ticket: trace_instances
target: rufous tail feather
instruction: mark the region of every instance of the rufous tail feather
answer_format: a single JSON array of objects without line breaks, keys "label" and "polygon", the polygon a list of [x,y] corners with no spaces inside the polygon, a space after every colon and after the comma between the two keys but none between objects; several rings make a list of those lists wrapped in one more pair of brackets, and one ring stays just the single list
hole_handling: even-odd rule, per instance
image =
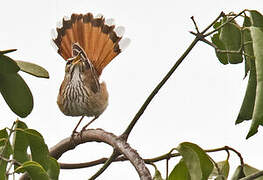
[{"label": "rufous tail feather", "polygon": [[[62,23],[62,27],[56,27],[57,35],[52,39],[57,47],[57,52],[66,60],[73,57],[72,50],[72,45],[77,42],[82,48],[85,52],[88,58],[93,65],[99,76],[102,72],[102,71],[112,60],[115,56],[116,57],[130,42],[128,38],[122,39],[123,32],[119,32],[122,27],[115,28],[115,25],[112,23],[114,19],[107,19],[105,22],[105,18],[101,15],[97,15],[95,18],[90,12],[84,15],[80,14],[72,14],[70,18],[64,16]],[[122,46],[118,45],[122,41]]]}]

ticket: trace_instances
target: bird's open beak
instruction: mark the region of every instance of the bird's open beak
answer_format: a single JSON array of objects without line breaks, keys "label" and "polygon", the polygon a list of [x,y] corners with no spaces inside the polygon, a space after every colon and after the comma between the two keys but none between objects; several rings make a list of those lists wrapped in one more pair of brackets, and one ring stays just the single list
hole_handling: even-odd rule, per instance
[{"label": "bird's open beak", "polygon": [[80,53],[78,56],[77,55],[75,59],[74,57],[72,64],[74,65],[80,62],[81,60]]}]

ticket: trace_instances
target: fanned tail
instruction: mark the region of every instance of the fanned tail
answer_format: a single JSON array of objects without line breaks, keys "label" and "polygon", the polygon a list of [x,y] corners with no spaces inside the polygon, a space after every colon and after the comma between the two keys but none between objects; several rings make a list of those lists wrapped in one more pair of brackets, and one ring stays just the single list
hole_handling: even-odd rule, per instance
[{"label": "fanned tail", "polygon": [[101,15],[97,15],[95,18],[90,12],[84,15],[80,14],[72,14],[70,18],[64,17],[62,23],[60,23],[56,29],[55,35],[52,40],[57,47],[57,52],[66,60],[73,57],[72,46],[74,43],[78,43],[82,48],[85,52],[88,58],[93,65],[99,76],[102,71],[112,60],[115,57],[126,47],[127,47],[130,41],[129,39],[121,39],[124,32],[124,27],[118,27],[116,29],[113,23],[113,19],[106,19]]}]

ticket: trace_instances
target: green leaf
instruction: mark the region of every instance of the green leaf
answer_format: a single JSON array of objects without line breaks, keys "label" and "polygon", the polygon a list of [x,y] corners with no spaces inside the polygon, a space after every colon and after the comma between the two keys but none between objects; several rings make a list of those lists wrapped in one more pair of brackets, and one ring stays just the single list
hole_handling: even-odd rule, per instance
[{"label": "green leaf", "polygon": [[[246,164],[244,164],[243,171],[245,175],[246,176],[247,176],[251,175],[260,171],[260,170],[257,169]],[[254,179],[257,180],[263,180],[263,179],[262,175],[261,177]]]},{"label": "green leaf", "polygon": [[[3,129],[1,130],[0,131],[0,153],[4,158],[9,159],[9,158],[13,151],[8,138],[8,134],[6,130],[7,129]],[[7,162],[3,160],[0,159],[0,179],[6,179],[5,173],[6,173]]]},{"label": "green leaf", "polygon": [[[48,175],[51,180],[58,180],[59,175],[60,171],[60,167],[57,161],[57,160],[50,156],[49,157],[49,167],[47,171]],[[161,179],[155,179],[158,180],[163,180]]]},{"label": "green leaf", "polygon": [[257,82],[256,75],[256,69],[254,59],[250,59],[250,71],[249,78],[245,95],[239,114],[236,121],[236,124],[243,122],[244,120],[248,120],[252,119],[254,108],[255,101],[256,95]]},{"label": "green leaf", "polygon": [[[224,50],[226,49],[222,41],[220,40],[219,39],[219,33],[216,34],[215,34],[211,37],[212,43],[214,43],[219,50]],[[224,53],[216,51],[216,55],[218,59],[221,63],[225,65],[228,64],[227,56],[226,53]]]},{"label": "green leaf", "polygon": [[7,49],[9,50],[4,50],[0,51],[0,54],[5,54],[16,51],[18,49]]},{"label": "green leaf", "polygon": [[19,70],[20,69],[16,62],[7,56],[4,55],[0,53],[0,74],[15,73],[17,73]]},{"label": "green leaf", "polygon": [[206,154],[204,150],[203,150],[197,145],[192,143],[186,142],[184,142],[179,145],[177,149],[182,156],[188,169],[189,173],[191,177],[191,180],[207,180],[213,169],[213,164],[210,159],[208,155]]},{"label": "green leaf", "polygon": [[49,74],[47,70],[46,70],[42,67],[33,63],[31,63],[23,61],[19,61],[17,60],[16,62],[20,68],[21,70],[22,71],[32,75],[36,76],[36,77],[49,78]]},{"label": "green leaf", "polygon": [[181,159],[178,164],[177,164],[169,175],[168,180],[191,180],[189,172],[187,167],[183,159]]},{"label": "green leaf", "polygon": [[250,27],[251,35],[253,42],[253,47],[255,59],[257,85],[256,90],[255,104],[253,112],[252,121],[252,123],[250,129],[246,138],[248,138],[252,136],[257,133],[259,125],[263,125],[263,110],[262,112],[263,104],[263,53],[262,49],[263,45],[263,28],[259,28],[255,27],[251,26],[253,27]]},{"label": "green leaf", "polygon": [[250,59],[254,59],[253,47],[252,40],[249,28],[246,28],[251,26],[251,21],[249,17],[247,16],[244,17],[244,18],[242,34],[243,44],[243,49],[245,56],[244,54],[245,60],[245,73],[244,80],[247,75],[247,74],[250,69]]},{"label": "green leaf", "polygon": [[32,180],[49,180],[48,175],[41,165],[36,162],[32,161],[28,161],[24,163],[16,169],[15,168],[15,172],[19,173],[22,172],[27,171],[30,176]]},{"label": "green leaf", "polygon": [[48,168],[49,164],[48,160],[49,153],[47,145],[45,143],[43,138],[41,134],[35,130],[31,129],[25,129],[24,131],[26,134],[30,147],[31,152],[32,160],[38,162],[46,171]]},{"label": "green leaf", "polygon": [[[222,49],[228,52],[226,52],[228,62],[231,64],[234,64],[241,63],[243,60],[241,49],[241,31],[239,27],[234,23],[230,22],[226,24],[222,27],[222,28],[219,35],[219,40],[224,44],[225,48],[226,49]],[[224,18],[223,22],[227,22],[227,18]]]},{"label": "green leaf", "polygon": [[228,160],[224,160],[226,161],[221,161],[217,163],[218,167],[220,170],[220,175],[216,167],[215,166],[212,173],[211,173],[209,178],[216,177],[218,178],[216,179],[227,179],[229,172],[230,166]]},{"label": "green leaf", "polygon": [[254,10],[252,10],[248,12],[250,12],[250,14],[251,22],[252,26],[256,27],[260,27],[263,28],[263,16],[258,12]]},{"label": "green leaf", "polygon": [[243,166],[239,165],[236,169],[232,177],[231,176],[231,180],[238,180],[244,177],[245,177],[245,175],[243,171]]},{"label": "green leaf", "polygon": [[1,91],[3,97],[10,108],[16,114],[21,117],[25,117],[31,113],[33,106],[33,98],[30,89],[20,75],[16,73],[12,73],[14,74],[0,74],[0,93]]},{"label": "green leaf", "polygon": [[[14,160],[15,158],[18,162],[23,163],[30,160],[30,158],[28,154],[27,153],[27,149],[29,145],[29,143],[26,135],[23,130],[26,129],[27,129],[27,127],[25,123],[21,121],[16,121],[15,133],[14,134],[13,138],[14,156]],[[15,165],[15,169],[19,166]]]},{"label": "green leaf", "polygon": [[[59,165],[56,160],[50,156],[49,155],[48,147],[47,147],[41,134],[35,130],[31,129],[28,129],[25,123],[21,121],[17,121],[16,124],[14,140],[14,149],[15,147],[14,155],[15,159],[19,160],[19,162],[24,163],[25,163],[32,159],[35,163],[39,164],[51,180],[58,180],[60,169]],[[27,153],[27,148],[30,147],[31,154],[31,158],[29,157]],[[16,172],[22,172],[26,170],[25,168],[22,168],[15,166],[20,170]]]}]

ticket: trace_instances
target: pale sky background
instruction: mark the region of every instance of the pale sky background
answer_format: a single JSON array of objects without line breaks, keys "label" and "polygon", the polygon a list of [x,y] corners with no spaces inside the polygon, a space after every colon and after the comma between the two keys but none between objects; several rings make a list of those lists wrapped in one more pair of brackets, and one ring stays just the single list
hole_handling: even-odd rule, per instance
[{"label": "pale sky background", "polygon": [[[135,0],[131,1],[83,0],[47,0],[43,1],[25,0],[10,0],[1,2],[0,13],[1,25],[0,34],[0,50],[15,48],[19,50],[9,55],[14,59],[29,61],[42,66],[50,72],[50,79],[39,79],[21,72],[22,77],[26,80],[34,96],[34,108],[31,114],[26,118],[21,120],[25,121],[29,127],[37,130],[43,135],[48,146],[51,147],[64,138],[69,137],[79,118],[77,117],[66,117],[59,111],[56,102],[59,87],[63,79],[65,62],[56,52],[50,44],[50,30],[56,27],[56,22],[71,13],[85,13],[90,12],[94,14],[101,13],[107,18],[114,18],[117,25],[125,26],[126,30],[125,36],[131,39],[131,45],[107,66],[100,78],[106,82],[110,96],[108,108],[90,128],[102,128],[117,135],[123,132],[133,117],[152,90],[195,38],[188,32],[195,30],[190,17],[194,16],[201,30],[213,21],[221,11],[228,13],[232,11],[237,13],[244,9],[255,9],[263,13],[263,1],[250,0],[192,1],[153,1],[147,0],[143,1]],[[242,153],[245,162],[259,169],[263,169],[262,162],[262,128],[259,129],[259,133],[248,140],[245,139],[251,122],[245,122],[235,127],[234,123],[238,114],[245,92],[247,80],[243,80],[244,70],[244,64],[225,66],[219,63],[212,48],[205,44],[200,42],[191,52],[148,107],[130,135],[129,143],[144,158],[150,158],[165,154],[182,142],[189,141],[197,144],[205,149],[216,148],[228,145]],[[104,143],[89,143],[78,147],[73,151],[64,154],[59,162],[84,162],[103,157],[108,157],[113,149]],[[129,162],[113,163],[98,179],[138,179],[138,175]],[[77,170],[61,170],[60,179],[86,179],[95,173],[100,166],[92,168]],[[8,107],[1,96],[0,127],[9,127],[17,117]],[[234,167],[238,166],[239,160],[235,154],[231,153],[230,163],[232,176]],[[209,154],[217,161],[224,160],[226,156],[225,152]],[[165,161],[156,164],[165,177]],[[173,166],[177,161],[171,161],[170,170],[172,170]],[[88,122],[89,118],[85,117],[84,123]],[[152,173],[154,168],[148,166]]]}]

